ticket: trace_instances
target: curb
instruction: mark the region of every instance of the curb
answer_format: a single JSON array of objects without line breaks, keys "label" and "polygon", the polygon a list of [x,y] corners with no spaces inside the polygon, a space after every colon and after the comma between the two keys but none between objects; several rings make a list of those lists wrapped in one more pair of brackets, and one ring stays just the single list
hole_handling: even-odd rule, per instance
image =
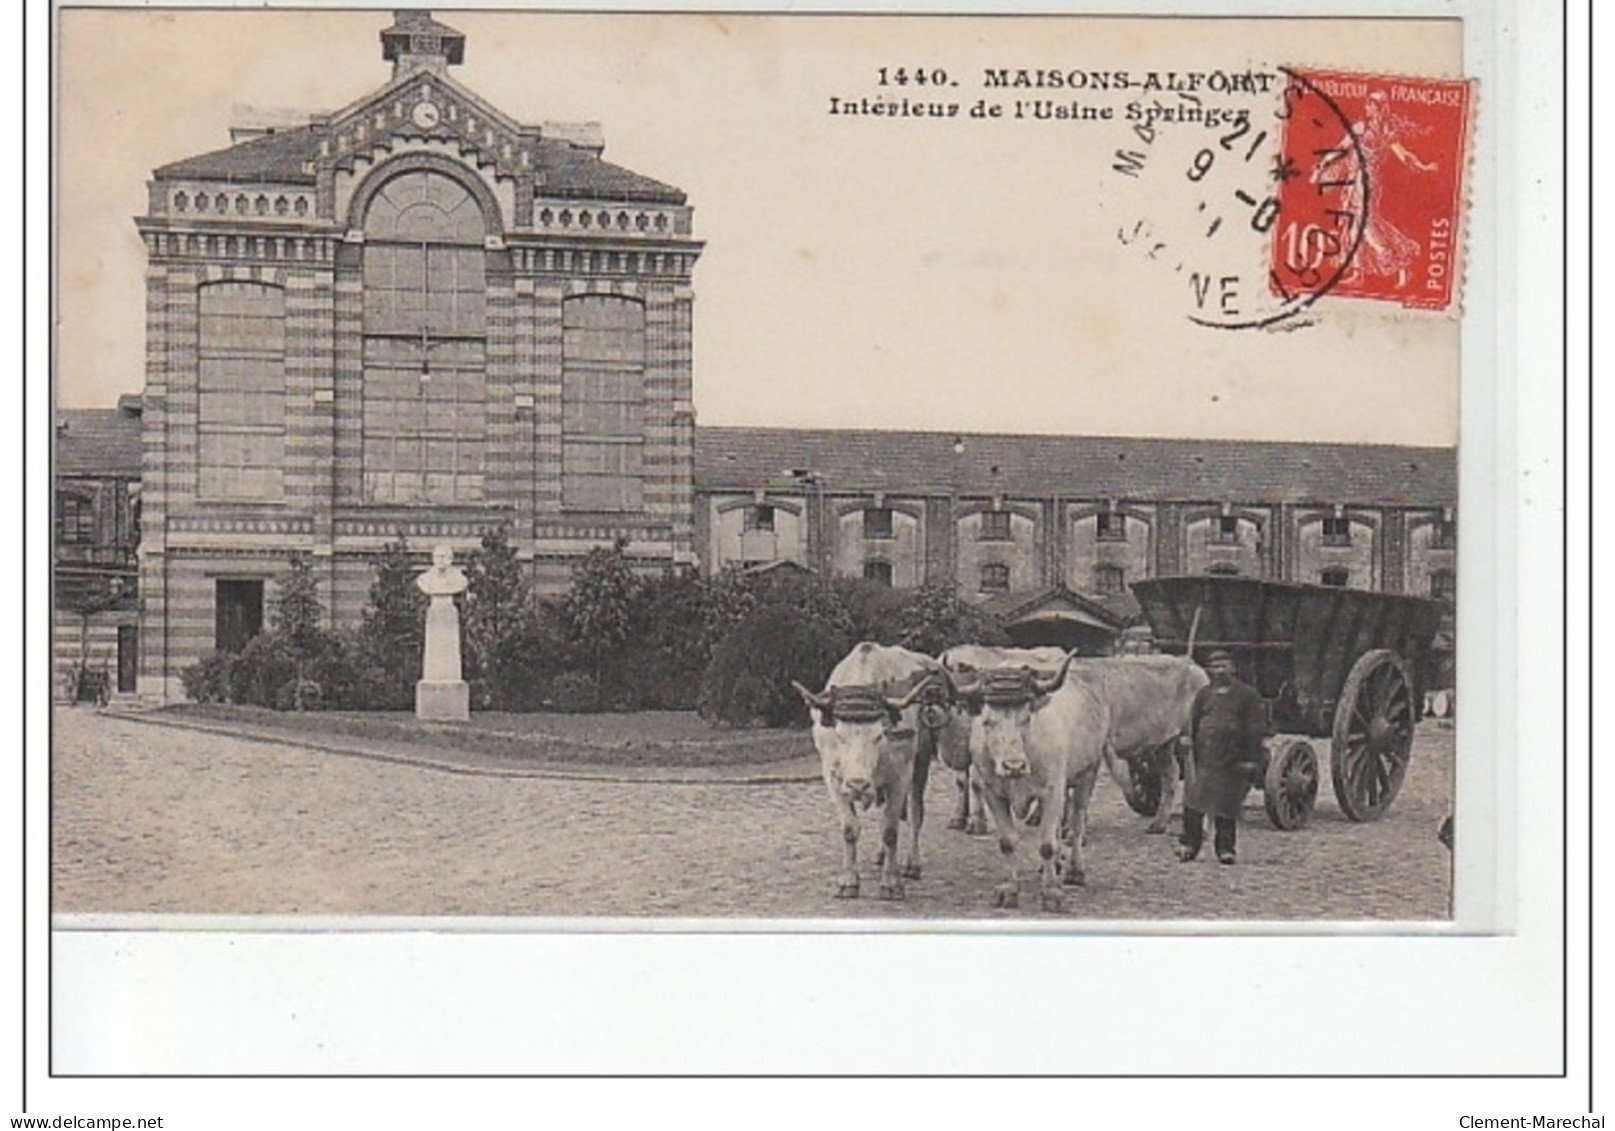
[{"label": "curb", "polygon": [[636,785],[727,785],[750,786],[813,783],[822,777],[816,769],[787,770],[792,763],[759,763],[755,767],[707,768],[705,773],[692,773],[690,767],[671,769],[621,767],[598,770],[563,767],[553,764],[508,768],[479,764],[471,759],[457,761],[422,753],[403,753],[358,743],[345,743],[309,736],[292,736],[257,728],[245,728],[160,717],[128,711],[97,709],[99,716],[143,724],[225,736],[269,745],[286,746],[325,753],[466,776],[537,779]]}]

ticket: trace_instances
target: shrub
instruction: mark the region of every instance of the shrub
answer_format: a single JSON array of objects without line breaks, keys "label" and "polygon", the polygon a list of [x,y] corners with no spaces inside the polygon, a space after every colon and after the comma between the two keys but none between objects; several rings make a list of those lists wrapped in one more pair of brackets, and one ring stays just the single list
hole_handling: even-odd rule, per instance
[{"label": "shrub", "polygon": [[588,657],[598,684],[603,688],[620,688],[620,666],[631,631],[639,583],[627,559],[627,539],[619,539],[610,547],[596,547],[590,550],[573,571],[571,588],[560,606],[569,638],[577,649]]},{"label": "shrub", "polygon": [[700,707],[705,716],[733,724],[780,726],[807,722],[801,701],[790,685],[793,678],[811,688],[818,688],[853,643],[843,628],[812,610],[792,603],[770,601],[756,608],[718,643],[703,678]]},{"label": "shrub", "polygon": [[184,669],[180,674],[183,688],[188,698],[199,703],[225,703],[233,701],[233,672],[238,658],[233,654],[225,651],[216,651]]},{"label": "shrub", "polygon": [[633,709],[694,710],[699,700],[701,679],[710,657],[710,647],[704,639],[706,587],[698,576],[685,572],[670,571],[639,583],[630,611],[628,637],[625,649],[619,653],[611,685],[620,689],[622,702]]},{"label": "shrub", "polygon": [[462,644],[467,660],[467,677],[478,691],[477,706],[510,709],[507,697],[512,688],[508,671],[512,651],[532,630],[535,611],[528,582],[505,527],[485,531],[480,548],[469,555],[465,569],[468,585],[463,601]]},{"label": "shrub", "polygon": [[602,709],[601,689],[593,675],[586,671],[574,670],[563,672],[554,679],[551,685],[549,706],[555,711],[567,713],[593,713]]},{"label": "shrub", "polygon": [[395,541],[387,544],[375,562],[367,606],[362,613],[360,629],[349,651],[354,661],[352,707],[373,710],[407,710],[413,706],[415,683],[421,675],[425,613],[429,601],[415,583],[421,566],[411,558],[407,540],[401,533]]}]

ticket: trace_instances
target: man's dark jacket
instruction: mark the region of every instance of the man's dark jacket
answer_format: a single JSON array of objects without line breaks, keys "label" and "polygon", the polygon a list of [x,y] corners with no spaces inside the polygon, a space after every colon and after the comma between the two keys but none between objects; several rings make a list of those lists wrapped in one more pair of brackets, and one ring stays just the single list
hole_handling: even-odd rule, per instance
[{"label": "man's dark jacket", "polygon": [[1268,732],[1267,712],[1258,692],[1236,679],[1221,687],[1213,683],[1201,689],[1194,698],[1191,720],[1196,777],[1185,792],[1185,805],[1210,815],[1236,819],[1246,794],[1264,758],[1262,742]]}]

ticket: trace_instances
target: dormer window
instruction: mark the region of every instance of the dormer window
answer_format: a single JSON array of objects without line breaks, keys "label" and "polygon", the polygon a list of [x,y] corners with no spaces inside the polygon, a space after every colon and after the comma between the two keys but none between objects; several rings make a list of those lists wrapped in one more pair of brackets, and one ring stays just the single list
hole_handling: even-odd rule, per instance
[{"label": "dormer window", "polygon": [[1106,511],[1097,514],[1097,538],[1102,541],[1126,541],[1127,537],[1126,522],[1126,516],[1120,512]]},{"label": "dormer window", "polygon": [[894,537],[893,528],[893,511],[888,507],[871,507],[863,510],[863,534],[866,539],[890,539]]},{"label": "dormer window", "polygon": [[984,541],[1008,541],[1012,539],[1011,520],[1011,511],[988,511],[981,514],[980,539]]}]

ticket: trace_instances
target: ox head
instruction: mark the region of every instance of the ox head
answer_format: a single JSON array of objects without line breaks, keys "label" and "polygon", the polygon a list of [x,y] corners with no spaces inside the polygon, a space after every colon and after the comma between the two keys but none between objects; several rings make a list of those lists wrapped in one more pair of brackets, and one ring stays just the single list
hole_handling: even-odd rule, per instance
[{"label": "ox head", "polygon": [[971,759],[990,768],[999,777],[1010,781],[1028,775],[1031,765],[1026,738],[1033,714],[1047,704],[1051,696],[1063,686],[1075,652],[1071,652],[1054,672],[1039,672],[1026,665],[1011,665],[977,671],[954,671],[944,665],[944,673],[954,697],[972,719],[968,742]]},{"label": "ox head", "polygon": [[881,760],[896,743],[913,742],[914,730],[901,728],[902,713],[919,699],[933,680],[927,675],[901,695],[889,695],[886,688],[878,684],[832,687],[817,695],[794,680],[792,684],[809,708],[815,722],[814,741],[825,764],[826,772],[836,779],[840,795],[849,803],[866,808],[876,799],[876,777]]}]

